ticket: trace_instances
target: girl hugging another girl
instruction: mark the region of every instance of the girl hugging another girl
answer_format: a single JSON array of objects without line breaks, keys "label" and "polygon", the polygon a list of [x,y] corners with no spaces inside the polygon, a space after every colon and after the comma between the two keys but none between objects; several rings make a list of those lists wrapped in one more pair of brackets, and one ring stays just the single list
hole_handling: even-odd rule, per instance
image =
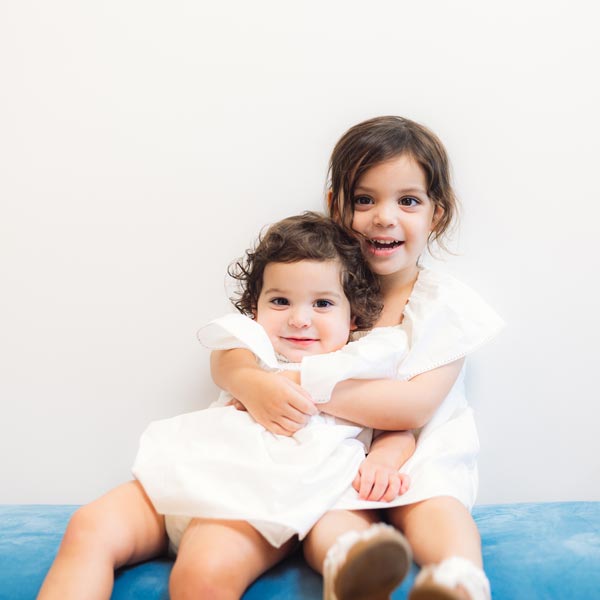
[{"label": "girl hugging another girl", "polygon": [[489,583],[483,569],[479,534],[470,513],[477,490],[478,436],[464,390],[465,356],[496,334],[503,323],[475,292],[452,277],[422,266],[419,259],[432,241],[441,243],[457,212],[446,153],[438,137],[421,125],[399,117],[379,117],[354,126],[339,140],[330,159],[329,219],[310,213],[277,222],[232,271],[243,285],[236,305],[242,314],[214,320],[198,332],[201,342],[213,349],[210,372],[223,393],[210,408],[151,424],[142,437],[133,472],[137,478],[75,512],[38,598],[110,598],[114,569],[172,551],[178,553],[170,580],[171,598],[238,599],[255,578],[286,556],[300,538],[308,564],[323,574],[325,600],[386,599],[407,573],[412,557],[423,567],[410,594],[411,599],[489,600]]},{"label": "girl hugging another girl", "polygon": [[[383,518],[406,536],[417,563],[423,567],[410,594],[411,600],[428,598],[481,600],[490,598],[489,583],[483,570],[480,536],[470,513],[477,492],[477,459],[479,444],[473,414],[467,402],[464,383],[465,357],[500,331],[503,322],[474,291],[452,277],[421,266],[418,260],[431,242],[440,242],[455,218],[456,200],[450,183],[449,162],[443,145],[431,131],[408,119],[393,116],[375,118],[352,127],[336,144],[330,161],[329,215],[359,240],[364,257],[379,281],[384,305],[375,328],[397,328],[407,335],[408,351],[393,379],[342,380],[320,381],[331,393],[326,396],[311,392],[321,412],[386,432],[413,430],[417,438],[416,449],[401,470],[411,477],[407,492],[386,503],[361,499],[351,490],[311,529],[304,542],[305,558],[314,569],[325,574],[325,599],[386,598],[404,574],[395,561],[382,561],[378,558],[389,555],[387,541],[374,539],[372,526],[381,516],[374,509],[385,509]],[[249,353],[241,348],[213,353],[211,374],[218,385],[232,394],[267,430],[291,434],[301,429],[311,413],[303,403],[303,389],[316,377],[310,361],[305,361],[293,387],[282,375],[259,371]],[[384,434],[373,440],[368,456],[375,457],[393,441]],[[362,477],[373,477],[391,467],[387,459],[377,465],[366,467]]]},{"label": "girl hugging another girl", "polygon": [[[207,409],[152,423],[142,436],[133,471],[138,480],[119,487],[75,513],[68,526],[57,557],[40,592],[40,598],[109,598],[115,569],[170,551],[177,555],[170,581],[171,598],[238,598],[254,579],[293,549],[295,535],[302,539],[314,524],[353,485],[363,498],[391,500],[408,488],[408,477],[397,469],[414,452],[414,436],[406,430],[387,434],[389,445],[365,460],[373,435],[372,430],[344,419],[319,413],[305,393],[303,411],[309,407],[312,415],[304,427],[291,436],[270,433],[224,393]],[[315,395],[329,394],[333,372],[339,381],[351,377],[393,377],[407,351],[406,333],[396,328],[383,329],[348,345],[351,331],[371,328],[382,309],[378,280],[364,262],[359,242],[331,219],[312,212],[278,221],[231,271],[242,285],[236,305],[242,314],[231,314],[210,322],[199,331],[199,339],[210,348],[247,347],[257,368],[281,377],[294,375],[303,360],[310,358]],[[404,573],[410,566],[410,551],[402,535],[390,528],[381,527],[377,539],[386,541],[397,565]],[[377,486],[361,475],[376,456],[396,466],[377,478]]]}]

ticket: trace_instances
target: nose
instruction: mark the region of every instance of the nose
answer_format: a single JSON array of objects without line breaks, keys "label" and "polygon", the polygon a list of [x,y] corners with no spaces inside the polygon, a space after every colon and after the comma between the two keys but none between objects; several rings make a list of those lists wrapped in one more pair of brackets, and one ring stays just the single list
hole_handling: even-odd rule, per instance
[{"label": "nose", "polygon": [[292,308],[289,312],[288,323],[291,327],[298,328],[304,328],[308,327],[311,323],[310,310],[306,307],[300,306],[292,307]]},{"label": "nose", "polygon": [[384,227],[389,227],[394,225],[396,217],[396,212],[395,207],[392,202],[382,202],[376,205],[375,210],[373,214],[373,221],[377,226]]}]

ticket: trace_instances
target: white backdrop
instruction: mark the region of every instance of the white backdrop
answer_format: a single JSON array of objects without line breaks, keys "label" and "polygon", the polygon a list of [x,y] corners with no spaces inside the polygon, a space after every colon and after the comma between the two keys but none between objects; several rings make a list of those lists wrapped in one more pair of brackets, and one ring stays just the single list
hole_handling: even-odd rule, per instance
[{"label": "white backdrop", "polygon": [[208,353],[194,340],[197,326],[228,309],[223,283],[226,265],[245,250],[263,225],[301,210],[322,208],[327,158],[337,138],[353,123],[379,114],[399,114],[420,121],[438,133],[448,147],[464,212],[456,256],[441,264],[481,292],[509,323],[504,333],[472,358],[469,395],[477,411],[482,442],[480,502],[600,499],[598,353],[599,185],[600,140],[597,11],[589,2],[382,2],[227,2],[110,0],[103,2],[4,0],[0,5],[0,402],[0,503],[82,503],[127,479],[140,433],[149,421],[203,406],[216,395],[208,373]]}]

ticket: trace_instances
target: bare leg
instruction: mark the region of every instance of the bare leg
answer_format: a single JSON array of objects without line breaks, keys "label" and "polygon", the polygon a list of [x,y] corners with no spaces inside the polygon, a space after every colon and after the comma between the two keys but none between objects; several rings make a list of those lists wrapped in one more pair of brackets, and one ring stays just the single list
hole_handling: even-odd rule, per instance
[{"label": "bare leg", "polygon": [[294,538],[279,548],[274,548],[253,528],[248,523],[241,521],[207,520],[193,519],[183,535],[170,579],[170,595],[173,600],[183,600],[203,598],[214,600],[236,600],[240,598],[248,586],[259,576],[286,556],[294,546]]},{"label": "bare leg", "polygon": [[403,532],[411,545],[416,562],[422,566],[440,562],[452,556],[460,556],[468,559],[482,569],[481,540],[477,527],[471,515],[464,505],[453,497],[436,497],[414,504],[396,507],[388,510],[387,515],[391,523]]},{"label": "bare leg", "polygon": [[389,599],[391,593],[399,584],[409,571],[411,562],[411,553],[407,542],[403,536],[391,526],[380,523],[376,525],[379,515],[372,511],[330,511],[318,522],[308,536],[304,546],[305,556],[310,565],[324,575],[324,600],[347,599],[351,598],[377,600]]},{"label": "bare leg", "polygon": [[[451,557],[463,557],[481,570],[483,566],[480,536],[476,525],[471,515],[464,505],[453,497],[436,497],[414,504],[389,509],[387,514],[391,522],[404,533],[412,548],[416,562],[424,567],[437,564]],[[468,600],[470,596],[464,586],[458,585],[453,591],[456,597]],[[411,594],[411,598],[421,598],[417,584]],[[422,590],[424,597],[431,597]]]},{"label": "bare leg", "polygon": [[359,511],[335,510],[327,513],[316,523],[304,540],[303,549],[306,560],[313,569],[322,574],[324,560],[328,550],[335,542],[339,536],[349,531],[360,531],[368,529],[371,525],[379,520],[376,512],[367,510]]},{"label": "bare leg", "polygon": [[114,580],[114,570],[123,565],[136,563],[164,553],[167,547],[167,540],[164,525],[164,517],[157,514],[140,484],[134,480],[115,488],[100,498],[76,511],[70,520],[57,555],[46,577],[37,600],[79,600],[83,598],[91,600],[101,600],[110,598]]}]

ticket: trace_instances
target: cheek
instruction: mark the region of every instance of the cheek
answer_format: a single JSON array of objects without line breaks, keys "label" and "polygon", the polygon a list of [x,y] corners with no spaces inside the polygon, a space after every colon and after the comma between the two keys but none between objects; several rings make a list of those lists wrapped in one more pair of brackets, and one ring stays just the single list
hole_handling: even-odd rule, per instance
[{"label": "cheek", "polygon": [[406,227],[405,233],[406,237],[414,243],[422,244],[426,244],[428,238],[431,232],[433,225],[432,220],[425,218],[418,221],[413,222],[410,227]]},{"label": "cheek", "polygon": [[355,212],[353,215],[351,222],[351,228],[361,233],[364,227],[366,219],[365,217],[365,213]]},{"label": "cheek", "polygon": [[349,313],[347,318],[341,319],[336,324],[329,327],[329,335],[332,343],[336,348],[340,348],[348,342],[352,326],[352,322]]},{"label": "cheek", "polygon": [[259,311],[258,315],[256,319],[257,323],[262,326],[270,338],[277,333],[278,328],[280,319],[278,319],[276,315],[263,311]]}]

